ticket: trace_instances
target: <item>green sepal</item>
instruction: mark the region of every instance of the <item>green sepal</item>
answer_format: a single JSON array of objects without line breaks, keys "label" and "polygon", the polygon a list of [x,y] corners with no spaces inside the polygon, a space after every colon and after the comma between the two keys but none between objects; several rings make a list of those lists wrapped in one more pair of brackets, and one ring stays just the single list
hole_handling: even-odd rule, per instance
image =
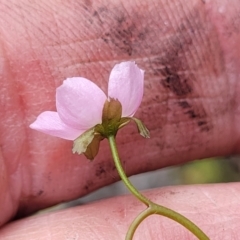
[{"label": "green sepal", "polygon": [[94,128],[92,128],[86,131],[82,134],[76,139],[74,140],[72,152],[74,153],[78,153],[79,154],[83,153],[87,150],[88,146],[92,141],[94,137]]},{"label": "green sepal", "polygon": [[84,155],[90,160],[93,160],[98,153],[100,144],[100,142],[104,139],[100,134],[96,133],[94,136],[94,137],[92,141],[88,146],[85,152],[84,151]]},{"label": "green sepal", "polygon": [[131,120],[132,119],[128,117],[125,117],[121,118],[121,119],[118,124],[119,125],[118,128],[119,129],[123,127],[128,124]]},{"label": "green sepal", "polygon": [[111,98],[105,102],[102,113],[102,123],[98,124],[94,127],[86,131],[82,134],[76,139],[75,138],[72,151],[79,154],[83,153],[88,159],[93,160],[97,154],[99,150],[100,141],[111,136],[116,136],[118,130],[128,124],[131,120],[135,121],[139,132],[143,137],[148,138],[150,137],[149,131],[146,127],[142,122],[142,121],[136,118],[130,117],[121,117],[122,113],[122,107],[121,103],[117,100]]},{"label": "green sepal", "polygon": [[138,130],[141,136],[145,137],[146,138],[150,138],[150,133],[146,126],[144,125],[142,121],[136,118],[131,117],[133,118],[130,119],[134,120],[138,128]]}]

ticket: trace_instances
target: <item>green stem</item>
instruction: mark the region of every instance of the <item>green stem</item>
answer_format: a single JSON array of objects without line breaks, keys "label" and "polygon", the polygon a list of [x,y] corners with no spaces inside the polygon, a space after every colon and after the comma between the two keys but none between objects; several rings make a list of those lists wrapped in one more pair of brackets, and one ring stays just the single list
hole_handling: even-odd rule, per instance
[{"label": "green stem", "polygon": [[115,165],[120,176],[122,180],[131,193],[143,203],[148,207],[148,208],[138,215],[132,223],[129,228],[128,232],[126,236],[126,240],[130,240],[133,239],[133,236],[137,228],[142,221],[149,216],[153,214],[157,214],[160,215],[167,217],[177,222],[185,227],[195,235],[198,239],[203,240],[209,240],[205,233],[201,230],[193,223],[188,219],[182,215],[172,210],[154,203],[141,194],[132,184],[129,180],[125,173],[123,168],[119,157],[115,139],[115,136],[111,135],[108,138],[111,150]]},{"label": "green stem", "polygon": [[131,193],[143,203],[147,206],[151,205],[151,201],[141,194],[132,184],[127,177],[123,168],[119,157],[117,148],[116,144],[115,137],[111,135],[108,138],[110,145],[111,150],[113,157],[114,162],[117,170],[122,180]]},{"label": "green stem", "polygon": [[134,220],[131,224],[129,228],[126,236],[126,240],[132,240],[133,238],[133,236],[137,228],[144,219],[153,214],[152,210],[149,206],[148,208],[141,212]]}]

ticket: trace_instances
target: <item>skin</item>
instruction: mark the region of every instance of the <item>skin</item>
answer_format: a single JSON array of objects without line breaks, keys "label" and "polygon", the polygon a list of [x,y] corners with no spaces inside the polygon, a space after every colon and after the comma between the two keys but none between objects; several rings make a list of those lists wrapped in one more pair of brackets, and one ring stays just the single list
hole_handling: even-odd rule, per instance
[{"label": "skin", "polygon": [[[120,154],[128,175],[131,175],[206,157],[235,154],[240,153],[240,57],[240,0],[232,0],[230,5],[228,0],[204,1],[197,0],[189,1],[179,0],[167,1],[161,0],[131,1],[74,1],[62,2],[55,0],[30,1],[24,0],[0,0],[0,85],[0,204],[1,208],[0,221],[0,239],[123,239],[129,225],[133,218],[145,207],[130,196],[123,196],[44,215],[27,218],[24,217],[40,209],[65,201],[77,198],[118,180],[118,175],[114,167],[106,140],[101,143],[100,153],[92,163],[83,156],[71,154],[72,142],[45,135],[33,130],[28,127],[42,111],[55,110],[55,90],[67,77],[80,76],[90,79],[106,91],[109,73],[116,63],[127,60],[134,60],[145,72],[145,89],[143,101],[136,115],[146,124],[151,133],[151,138],[146,140],[140,137],[134,125],[129,125],[119,132],[117,139]],[[171,187],[153,190],[146,193],[152,200],[178,211],[191,219],[213,239],[240,239],[239,203],[240,187],[237,183],[227,184]],[[136,239],[195,239],[190,233],[172,221],[155,215],[144,222],[137,231]],[[22,218],[17,221],[9,223],[13,218]]]}]

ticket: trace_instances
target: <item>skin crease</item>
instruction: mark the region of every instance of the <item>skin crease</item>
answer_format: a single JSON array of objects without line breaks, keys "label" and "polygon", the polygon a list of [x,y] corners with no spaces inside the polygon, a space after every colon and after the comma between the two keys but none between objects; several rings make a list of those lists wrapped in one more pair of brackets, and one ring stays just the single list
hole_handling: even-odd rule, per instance
[{"label": "skin crease", "polygon": [[[162,0],[142,1],[85,1],[51,1],[1,0],[0,5],[0,84],[0,142],[0,203],[1,209],[0,224],[4,225],[0,231],[0,239],[123,239],[129,224],[144,207],[131,196],[119,197],[69,209],[59,212],[23,219],[7,224],[15,215],[19,218],[45,207],[82,196],[119,179],[113,164],[106,140],[101,143],[100,152],[94,161],[90,162],[83,157],[71,153],[72,142],[48,136],[32,130],[28,127],[42,111],[55,110],[55,90],[67,77],[80,76],[90,79],[106,91],[110,71],[116,63],[127,60],[134,60],[145,72],[145,85],[143,102],[136,115],[146,124],[152,136],[147,140],[140,137],[134,125],[129,125],[120,131],[117,138],[120,155],[128,175],[140,173],[205,157],[234,154],[240,152],[240,129],[239,125],[240,103],[239,95],[240,49],[240,0],[229,1],[225,0],[211,1],[196,0],[192,1],[176,0],[170,2]],[[239,205],[240,188],[238,183],[202,186],[183,186],[158,189],[146,193],[150,198],[163,205],[174,209],[188,217],[204,230],[211,239],[240,239]],[[194,239],[194,237],[179,225],[165,218],[153,216],[140,226],[135,239]]]}]

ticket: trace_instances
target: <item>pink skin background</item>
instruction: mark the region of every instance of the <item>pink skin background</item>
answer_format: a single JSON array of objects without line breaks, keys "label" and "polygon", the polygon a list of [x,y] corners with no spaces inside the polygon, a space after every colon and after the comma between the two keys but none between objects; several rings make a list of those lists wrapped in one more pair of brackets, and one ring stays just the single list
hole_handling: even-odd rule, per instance
[{"label": "pink skin background", "polygon": [[[45,135],[33,130],[28,127],[43,110],[55,110],[55,89],[68,77],[81,76],[90,79],[96,83],[106,92],[107,84],[110,71],[115,64],[127,60],[134,60],[145,72],[144,98],[136,116],[146,124],[151,133],[151,138],[147,140],[140,137],[134,125],[130,125],[119,132],[117,140],[121,157],[128,175],[135,174],[181,163],[200,158],[240,153],[240,93],[239,85],[240,67],[240,0],[215,0],[198,0],[188,1],[184,0],[106,1],[70,1],[44,0],[35,2],[26,0],[0,0],[0,113],[0,204],[1,208],[0,221],[0,239],[6,240],[19,239],[123,239],[130,222],[145,207],[130,196],[123,196],[44,215],[23,218],[29,214],[37,210],[82,196],[119,179],[111,159],[109,148],[106,141],[102,143],[98,157],[92,162],[71,153],[72,142]],[[188,217],[203,229],[211,239],[240,239],[240,187],[238,183],[226,184],[170,187],[148,191],[146,195],[158,203],[174,209]],[[135,239],[195,239],[187,230],[170,220],[155,215],[146,220],[137,231]],[[20,220],[10,223],[16,214]]]}]

